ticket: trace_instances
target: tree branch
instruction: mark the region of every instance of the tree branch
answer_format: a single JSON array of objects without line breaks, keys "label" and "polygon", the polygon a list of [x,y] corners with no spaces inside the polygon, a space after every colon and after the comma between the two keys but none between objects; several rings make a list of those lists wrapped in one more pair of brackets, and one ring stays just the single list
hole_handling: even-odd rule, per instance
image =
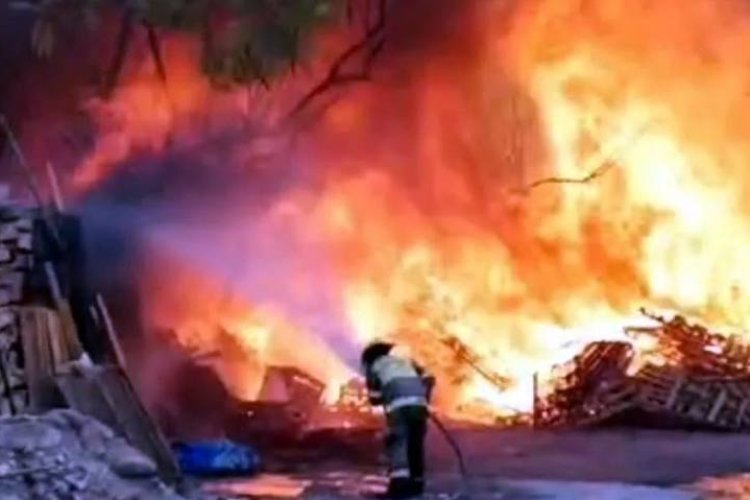
[{"label": "tree branch", "polygon": [[123,15],[117,42],[115,54],[111,64],[107,72],[104,89],[104,97],[109,98],[117,85],[129,48],[133,33],[135,21],[133,13],[128,10]]},{"label": "tree branch", "polygon": [[581,178],[577,178],[555,177],[551,177],[538,180],[522,188],[515,190],[516,193],[527,194],[534,189],[545,185],[554,184],[586,184],[600,178],[608,173],[611,169],[617,165],[616,160],[618,153],[625,149],[641,138],[646,131],[645,124],[636,128],[633,132],[632,137],[615,148],[608,148],[609,152],[601,152],[594,161],[587,162],[590,166],[599,165]]},{"label": "tree branch", "polygon": [[530,184],[523,189],[523,191],[529,191],[538,187],[550,184],[586,184],[606,174],[615,164],[611,162],[606,162],[599,167],[593,170],[583,177],[577,178],[551,177],[538,180]]},{"label": "tree branch", "polygon": [[[288,118],[293,117],[301,112],[320,96],[334,88],[357,82],[369,80],[374,62],[383,49],[386,41],[384,34],[387,20],[388,0],[379,0],[376,21],[368,26],[362,38],[350,46],[335,59],[326,76],[303,96],[290,112]],[[363,56],[361,67],[347,70],[347,65],[358,56]]]},{"label": "tree branch", "polygon": [[166,68],[163,57],[159,37],[154,27],[148,23],[144,23],[147,33],[149,47],[159,78],[165,87],[167,84],[167,77]]}]

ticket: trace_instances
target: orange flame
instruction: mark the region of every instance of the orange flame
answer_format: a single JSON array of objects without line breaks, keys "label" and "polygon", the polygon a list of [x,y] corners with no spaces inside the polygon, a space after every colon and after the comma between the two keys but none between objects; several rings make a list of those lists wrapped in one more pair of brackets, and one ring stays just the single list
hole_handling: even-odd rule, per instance
[{"label": "orange flame", "polygon": [[[750,79],[750,10],[739,0],[634,2],[630,0],[535,0],[502,10],[493,3],[467,2],[476,13],[470,35],[456,35],[456,49],[423,54],[407,70],[387,72],[374,87],[357,89],[328,110],[304,147],[320,171],[318,187],[290,190],[268,211],[267,218],[282,211],[297,233],[330,250],[341,282],[340,300],[353,336],[361,342],[380,336],[394,336],[439,375],[442,389],[438,403],[453,412],[481,400],[497,412],[529,409],[533,374],[567,357],[588,340],[623,338],[621,327],[641,322],[632,317],[641,305],[677,309],[713,323],[747,326],[750,309],[750,281],[741,275],[750,254],[750,206],[747,201],[750,119],[746,112]],[[112,103],[102,104],[93,111],[106,123],[98,148],[79,170],[78,182],[91,186],[139,148],[160,149],[168,135],[192,120],[195,112],[222,105],[196,74],[171,81],[177,104],[166,115],[152,85],[126,84]],[[239,340],[251,340],[262,364],[269,361],[261,344],[269,338],[268,329],[293,332],[295,319],[253,314],[253,304],[244,304],[221,320],[252,325],[232,329]],[[492,370],[517,382],[511,390],[499,391],[476,372],[451,361],[440,340],[447,337],[457,338],[475,351]],[[535,179],[548,177],[558,180],[528,188]],[[237,93],[221,99],[238,107]],[[311,358],[315,366],[327,363],[322,356]],[[179,58],[169,65],[182,75]],[[288,337],[316,335],[297,331]]]}]

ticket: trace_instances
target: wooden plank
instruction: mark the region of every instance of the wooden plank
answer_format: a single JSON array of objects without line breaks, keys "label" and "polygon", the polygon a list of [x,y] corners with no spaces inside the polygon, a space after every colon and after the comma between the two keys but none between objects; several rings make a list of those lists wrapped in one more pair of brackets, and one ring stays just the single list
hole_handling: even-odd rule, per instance
[{"label": "wooden plank", "polygon": [[25,365],[24,371],[29,391],[30,409],[35,412],[41,412],[55,406],[57,402],[57,394],[54,381],[55,377],[80,355],[70,349],[63,333],[63,321],[55,310],[39,307],[24,307],[18,309]]},{"label": "wooden plank", "polygon": [[60,392],[63,396],[67,405],[83,414],[93,417],[107,425],[117,432],[118,420],[115,414],[114,409],[104,397],[93,379],[75,371],[60,374],[55,377],[56,385]]},{"label": "wooden plank", "polygon": [[62,194],[56,169],[52,162],[47,162],[46,167],[47,175],[54,203],[55,208],[57,212],[62,212],[65,208]]},{"label": "wooden plank", "polygon": [[146,410],[134,389],[126,373],[120,367],[108,366],[97,370],[96,382],[101,390],[103,396],[114,410],[118,423],[118,427],[129,442],[153,459],[157,465],[163,480],[170,482],[176,482],[180,476],[180,471],[172,454],[169,445]]},{"label": "wooden plank", "polygon": [[63,334],[61,322],[58,316],[53,314],[46,315],[47,341],[49,345],[51,355],[55,374],[59,373],[62,367],[66,365],[75,359],[67,347]]},{"label": "wooden plank", "polygon": [[80,358],[84,353],[78,335],[77,327],[74,320],[71,307],[69,301],[63,296],[57,275],[51,262],[44,262],[44,268],[46,273],[52,296],[62,323],[62,331],[67,347],[72,356],[76,359]]},{"label": "wooden plank", "polygon": [[23,347],[25,375],[29,392],[30,409],[35,412],[41,412],[54,405],[54,390],[53,381],[56,369],[49,342],[48,322],[46,317],[51,311],[41,308],[19,308],[20,329]]},{"label": "wooden plank", "polygon": [[115,329],[108,309],[102,295],[97,293],[96,300],[97,308],[103,321],[103,325],[115,355],[116,360],[118,365],[124,369],[126,366],[126,359]]},{"label": "wooden plank", "polygon": [[712,423],[716,421],[716,418],[726,401],[727,397],[727,392],[723,389],[719,394],[712,406],[710,411],[707,417],[707,421]]},{"label": "wooden plank", "polygon": [[746,399],[742,401],[742,402],[737,412],[736,417],[736,423],[737,427],[741,427],[743,422],[743,418],[747,410],[750,405],[750,399]]}]

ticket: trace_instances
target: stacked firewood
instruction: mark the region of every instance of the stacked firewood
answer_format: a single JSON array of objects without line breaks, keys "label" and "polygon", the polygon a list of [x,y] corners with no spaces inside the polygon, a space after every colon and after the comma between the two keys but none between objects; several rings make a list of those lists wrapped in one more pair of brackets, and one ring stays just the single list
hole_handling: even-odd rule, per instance
[{"label": "stacked firewood", "polygon": [[650,336],[652,346],[647,350],[640,350],[625,342],[598,342],[588,345],[584,351],[570,362],[558,368],[559,374],[552,380],[548,392],[535,398],[534,419],[537,426],[548,427],[592,425],[615,421],[622,424],[673,425],[733,430],[750,429],[750,346],[736,337],[729,337],[710,332],[700,325],[692,325],[679,315],[669,320],[656,316],[649,316],[657,322],[655,327],[625,329],[630,336]]},{"label": "stacked firewood", "polygon": [[15,414],[22,412],[28,404],[27,384],[24,371],[19,318],[16,308],[23,300],[25,279],[30,273],[33,263],[33,239],[34,217],[32,211],[7,206],[0,208],[0,415]]},{"label": "stacked firewood", "polygon": [[24,286],[24,277],[32,267],[33,261],[33,234],[34,218],[31,211],[12,208],[0,208],[0,307],[21,303]]}]

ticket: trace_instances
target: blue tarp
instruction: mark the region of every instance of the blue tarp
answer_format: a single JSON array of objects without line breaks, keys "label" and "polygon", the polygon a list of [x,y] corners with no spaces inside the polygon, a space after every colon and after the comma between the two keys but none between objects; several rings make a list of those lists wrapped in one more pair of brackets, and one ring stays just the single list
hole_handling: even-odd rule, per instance
[{"label": "blue tarp", "polygon": [[248,475],[257,473],[260,467],[260,457],[256,450],[248,446],[241,445],[228,441],[205,441],[207,442],[176,443],[173,448],[178,460],[179,465],[184,474],[202,476]]}]

